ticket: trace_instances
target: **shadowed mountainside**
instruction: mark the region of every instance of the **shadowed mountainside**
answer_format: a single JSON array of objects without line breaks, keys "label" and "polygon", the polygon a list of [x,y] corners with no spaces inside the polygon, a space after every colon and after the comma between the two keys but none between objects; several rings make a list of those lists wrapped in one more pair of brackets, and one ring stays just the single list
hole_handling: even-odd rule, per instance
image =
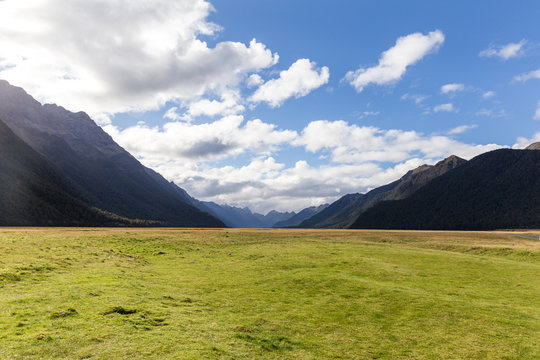
[{"label": "shadowed mountainside", "polygon": [[359,216],[350,228],[383,229],[481,230],[519,228],[540,228],[540,150],[520,150],[500,149],[480,155],[463,165],[433,180],[406,199],[395,201],[382,201]]},{"label": "shadowed mountainside", "polygon": [[153,224],[121,218],[104,212],[92,207],[80,200],[77,190],[44,158],[19,138],[0,120],[0,219],[0,225],[5,226],[114,226],[141,225],[158,225],[158,222]]},{"label": "shadowed mountainside", "polygon": [[0,81],[0,117],[13,132],[57,168],[59,172],[73,184],[83,201],[94,207],[125,217],[152,220],[175,226],[184,226],[219,227],[224,225],[221,221],[211,215],[196,208],[189,203],[158,174],[147,169],[119,145],[83,112],[73,113],[55,105],[42,105],[31,97],[22,88],[15,87],[4,81]]},{"label": "shadowed mountainside", "polygon": [[380,201],[389,200],[397,200],[405,198],[410,195],[433,179],[438,177],[452,169],[463,165],[467,161],[456,156],[451,156],[433,165],[423,165],[415,169],[410,171],[397,181],[372,190],[364,195],[360,194],[352,194],[346,195],[329,206],[319,213],[301,223],[298,227],[305,228],[345,228],[351,225],[358,217],[362,213]]}]

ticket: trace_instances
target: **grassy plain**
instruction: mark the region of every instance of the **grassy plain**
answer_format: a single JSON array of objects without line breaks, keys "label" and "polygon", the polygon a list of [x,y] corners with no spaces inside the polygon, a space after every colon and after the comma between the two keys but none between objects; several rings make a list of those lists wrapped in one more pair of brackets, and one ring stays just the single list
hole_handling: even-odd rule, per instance
[{"label": "grassy plain", "polygon": [[38,358],[99,359],[488,359],[540,359],[540,242],[495,233],[316,230],[74,229],[5,229],[0,229],[0,359]]}]

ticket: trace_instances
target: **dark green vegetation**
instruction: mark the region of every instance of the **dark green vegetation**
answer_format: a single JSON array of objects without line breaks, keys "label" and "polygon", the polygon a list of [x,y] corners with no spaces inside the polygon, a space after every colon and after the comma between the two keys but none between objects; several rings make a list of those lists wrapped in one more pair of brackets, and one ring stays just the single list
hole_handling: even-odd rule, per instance
[{"label": "dark green vegetation", "polygon": [[455,156],[451,156],[433,165],[423,165],[415,169],[410,171],[398,180],[386,185],[376,188],[365,194],[348,194],[333,203],[325,209],[308,219],[300,223],[299,227],[304,228],[347,228],[365,211],[381,201],[388,200],[397,200],[406,198],[412,194],[430,181],[466,163],[465,160]]},{"label": "dark green vegetation", "polygon": [[471,230],[516,228],[520,229],[531,228],[540,228],[540,150],[516,150],[502,149],[479,155],[465,164],[434,179],[412,195],[405,199],[396,201],[383,201],[363,213],[352,226],[353,228],[398,229],[416,229]]},{"label": "dark green vegetation", "polygon": [[[0,81],[0,119],[21,139],[56,168],[57,173],[76,191],[79,201],[124,218],[141,219],[165,225],[217,227],[224,225],[220,220],[194,207],[188,195],[158,174],[139,163],[136,159],[117,144],[84,113],[73,113],[55,105],[42,105],[21,89],[10,85],[4,81]],[[0,156],[0,163],[12,161],[3,152]],[[6,186],[3,182],[0,186],[0,193],[7,192]],[[32,220],[23,217],[17,220],[28,222]],[[76,221],[68,224],[76,226],[80,222]],[[43,222],[31,222],[35,225],[39,225]]]},{"label": "dark green vegetation", "polygon": [[2,229],[0,233],[0,359],[42,358],[97,359],[477,359],[539,359],[540,353],[540,242],[501,234],[472,232],[423,232],[324,230],[306,230],[70,229]]}]

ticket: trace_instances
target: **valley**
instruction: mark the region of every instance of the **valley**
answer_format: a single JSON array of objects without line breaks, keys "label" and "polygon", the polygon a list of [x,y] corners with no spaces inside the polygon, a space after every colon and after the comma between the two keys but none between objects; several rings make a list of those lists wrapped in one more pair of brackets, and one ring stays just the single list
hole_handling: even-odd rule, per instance
[{"label": "valley", "polygon": [[[0,236],[0,359],[42,358],[173,359],[229,359],[233,358],[296,359],[346,359],[361,358],[396,359],[537,359],[540,355],[540,346],[537,340],[540,333],[540,241],[498,233],[411,231],[179,229],[21,228],[1,228]],[[540,236],[540,231],[528,231],[529,235]]]}]

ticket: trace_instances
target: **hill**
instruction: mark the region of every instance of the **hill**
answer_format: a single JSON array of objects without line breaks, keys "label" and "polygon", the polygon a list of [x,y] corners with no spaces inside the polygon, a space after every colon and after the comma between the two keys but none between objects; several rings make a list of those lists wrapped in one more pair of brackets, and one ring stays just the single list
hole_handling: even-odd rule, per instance
[{"label": "hill", "polygon": [[540,228],[540,151],[502,149],[480,155],[461,166],[433,180],[406,199],[395,201],[383,201],[360,215],[350,228],[411,229],[434,229],[483,230],[513,228]]},{"label": "hill", "polygon": [[221,221],[211,215],[196,208],[189,203],[162,177],[146,168],[130,154],[113,141],[113,139],[91,120],[84,112],[74,113],[55,105],[42,105],[26,93],[23,89],[15,87],[4,81],[0,81],[0,117],[13,132],[56,167],[60,173],[72,183],[83,201],[94,207],[128,218],[135,218],[156,221],[175,226],[220,227],[224,225]]},{"label": "hill", "polygon": [[433,179],[465,163],[467,161],[456,156],[451,156],[433,165],[423,165],[415,169],[410,171],[397,181],[372,190],[364,195],[356,194],[346,195],[315,216],[301,223],[299,227],[306,228],[310,227],[317,228],[345,228],[350,226],[358,217],[362,213],[380,201],[389,200],[397,200],[405,198],[410,195]]}]

